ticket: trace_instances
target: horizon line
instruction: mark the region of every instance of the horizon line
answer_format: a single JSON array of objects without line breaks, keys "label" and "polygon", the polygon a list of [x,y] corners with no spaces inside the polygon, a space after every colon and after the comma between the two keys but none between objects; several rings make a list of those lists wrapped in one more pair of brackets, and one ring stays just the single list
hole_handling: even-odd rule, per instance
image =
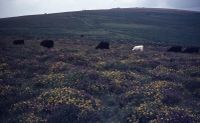
[{"label": "horizon line", "polygon": [[14,18],[21,17],[32,16],[43,15],[47,14],[51,15],[52,14],[67,13],[75,12],[88,11],[93,11],[97,10],[95,11],[103,10],[107,10],[122,9],[154,9],[169,10],[175,10],[179,11],[192,12],[200,13],[200,10],[192,10],[188,9],[172,8],[168,8],[152,7],[117,7],[115,8],[110,8],[94,9],[85,9],[79,10],[63,11],[57,12],[47,13],[43,13],[29,14],[31,15],[27,14],[23,15],[10,16],[4,17],[0,17],[0,19]]}]

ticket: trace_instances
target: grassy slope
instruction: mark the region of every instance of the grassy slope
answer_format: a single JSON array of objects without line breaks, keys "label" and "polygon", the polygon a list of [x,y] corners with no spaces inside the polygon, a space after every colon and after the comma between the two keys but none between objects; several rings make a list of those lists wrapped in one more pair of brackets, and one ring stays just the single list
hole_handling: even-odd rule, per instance
[{"label": "grassy slope", "polygon": [[[160,123],[167,122],[171,123],[182,122],[200,122],[199,116],[200,112],[200,54],[170,53],[165,51],[169,48],[167,47],[145,44],[145,52],[132,52],[131,49],[135,43],[133,42],[126,42],[122,43],[116,42],[111,43],[111,50],[96,50],[94,49],[98,42],[86,39],[88,38],[101,39],[105,38],[111,40],[118,39],[137,40],[135,39],[145,40],[150,39],[154,41],[158,41],[162,38],[168,41],[184,42],[190,44],[188,41],[193,41],[197,44],[198,38],[197,33],[199,29],[198,18],[198,13],[171,10],[133,9],[126,9],[122,10],[114,9],[116,10],[87,11],[72,13],[64,13],[48,15],[41,15],[3,19],[0,20],[0,29],[3,36],[11,34],[25,36],[57,37],[71,36],[75,39],[67,39],[55,40],[55,47],[51,49],[47,49],[39,46],[41,40],[37,40],[33,39],[25,41],[25,45],[19,46],[14,46],[12,37],[0,39],[0,118],[2,123],[25,122],[31,123],[36,122],[55,122],[64,123],[68,122],[79,123],[133,123],[137,122],[142,123]],[[88,37],[76,41],[75,37],[84,33]]]},{"label": "grassy slope", "polygon": [[114,40],[139,41],[157,42],[172,43],[176,43],[200,45],[200,38],[199,34],[200,30],[200,13],[194,12],[174,10],[160,9],[143,9],[134,8],[130,9],[122,9],[100,10],[85,11],[64,13],[50,14],[39,15],[29,16],[10,18],[0,19],[0,36],[10,35],[38,37],[47,37],[56,38],[67,37],[71,37],[75,38],[80,36],[80,34],[85,34],[87,38],[94,39],[106,39],[110,41]]}]

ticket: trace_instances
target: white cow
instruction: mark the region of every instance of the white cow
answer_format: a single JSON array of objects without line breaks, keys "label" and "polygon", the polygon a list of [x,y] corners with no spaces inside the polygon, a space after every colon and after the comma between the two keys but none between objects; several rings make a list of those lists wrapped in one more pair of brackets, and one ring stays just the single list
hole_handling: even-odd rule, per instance
[{"label": "white cow", "polygon": [[144,50],[144,46],[142,45],[137,45],[139,46],[134,46],[132,50],[133,51],[143,51]]}]

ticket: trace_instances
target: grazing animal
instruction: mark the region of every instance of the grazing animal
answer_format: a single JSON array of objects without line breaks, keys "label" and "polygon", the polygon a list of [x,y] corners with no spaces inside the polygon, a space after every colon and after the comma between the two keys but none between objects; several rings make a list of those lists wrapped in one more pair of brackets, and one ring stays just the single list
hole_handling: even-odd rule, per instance
[{"label": "grazing animal", "polygon": [[14,40],[13,43],[15,45],[23,45],[24,44],[24,40]]},{"label": "grazing animal", "polygon": [[101,42],[97,45],[96,49],[109,49],[109,43],[107,42]]},{"label": "grazing animal", "polygon": [[85,36],[83,34],[79,36],[82,38]]},{"label": "grazing animal", "polygon": [[41,42],[40,45],[44,47],[51,48],[54,46],[54,42],[51,40],[45,40]]},{"label": "grazing animal", "polygon": [[171,52],[182,52],[182,47],[180,46],[174,46],[170,48],[166,51]]},{"label": "grazing animal", "polygon": [[134,46],[132,50],[133,51],[143,51],[144,50],[144,46],[142,45],[137,45],[139,46]]},{"label": "grazing animal", "polygon": [[199,47],[189,47],[191,48],[187,48],[182,52],[185,53],[198,53],[199,51]]}]

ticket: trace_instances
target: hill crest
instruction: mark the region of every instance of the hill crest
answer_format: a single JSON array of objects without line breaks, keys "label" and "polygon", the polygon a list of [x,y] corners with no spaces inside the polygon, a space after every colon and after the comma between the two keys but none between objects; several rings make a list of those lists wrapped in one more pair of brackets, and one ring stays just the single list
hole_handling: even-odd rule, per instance
[{"label": "hill crest", "polygon": [[117,40],[133,41],[156,42],[184,44],[191,44],[200,45],[200,38],[199,34],[200,30],[200,12],[195,12],[191,11],[170,9],[150,8],[112,8],[114,9],[94,10],[88,10],[72,12],[55,13],[51,14],[34,15],[17,17],[7,18],[0,19],[0,37],[7,36],[36,37],[57,38],[80,38],[80,35],[85,35],[84,37],[89,39],[98,40],[119,41]]}]

